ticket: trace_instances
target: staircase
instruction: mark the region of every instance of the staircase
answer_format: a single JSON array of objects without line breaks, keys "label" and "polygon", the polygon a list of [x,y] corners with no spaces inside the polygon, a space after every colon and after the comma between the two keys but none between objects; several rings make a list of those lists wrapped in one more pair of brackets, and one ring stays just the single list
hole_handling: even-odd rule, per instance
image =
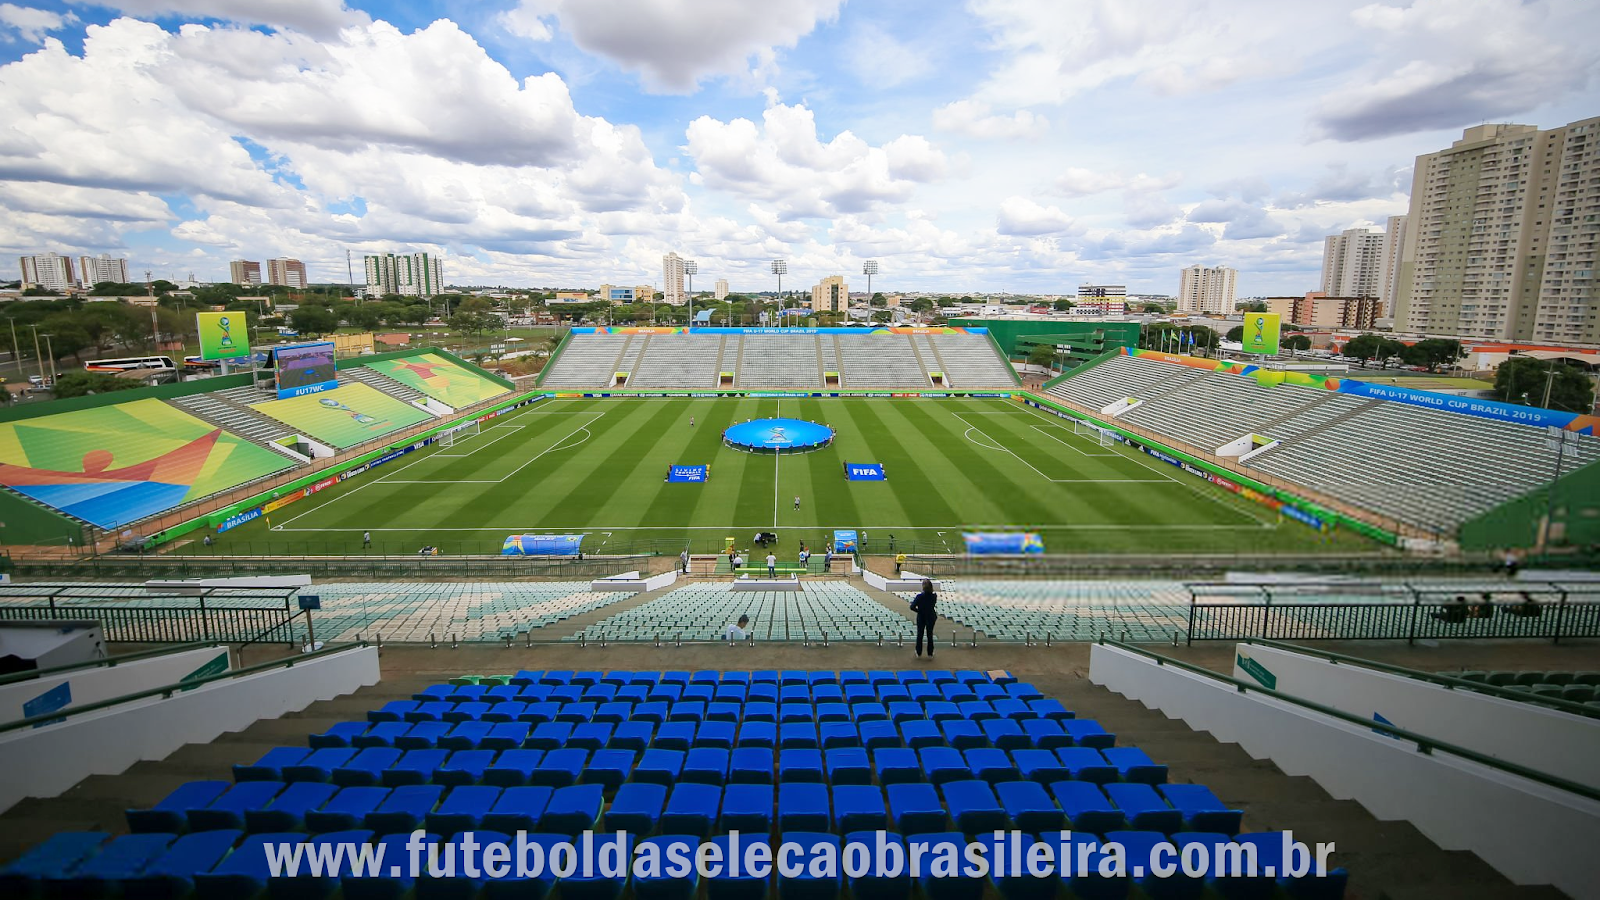
[{"label": "staircase", "polygon": [[340,370],[339,375],[348,377],[350,381],[362,383],[374,388],[381,392],[398,398],[408,403],[419,403],[426,404],[430,398],[422,392],[375,370],[362,366],[354,366],[348,369]]},{"label": "staircase", "polygon": [[221,394],[197,394],[168,400],[173,405],[195,417],[222,428],[228,432],[263,445],[269,444],[291,432],[282,424],[251,409],[220,399]]}]

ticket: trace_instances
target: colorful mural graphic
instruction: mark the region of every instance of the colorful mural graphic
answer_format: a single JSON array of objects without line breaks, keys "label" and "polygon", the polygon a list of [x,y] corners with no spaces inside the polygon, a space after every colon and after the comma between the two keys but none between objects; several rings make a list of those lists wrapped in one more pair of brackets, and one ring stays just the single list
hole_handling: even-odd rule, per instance
[{"label": "colorful mural graphic", "polygon": [[417,390],[456,409],[462,409],[510,392],[508,388],[481,374],[470,370],[435,353],[425,353],[402,358],[367,362],[365,366]]},{"label": "colorful mural graphic", "polygon": [[341,449],[351,447],[432,418],[430,414],[364,384],[351,383],[330,391],[298,397],[252,404],[252,408],[320,441]]}]

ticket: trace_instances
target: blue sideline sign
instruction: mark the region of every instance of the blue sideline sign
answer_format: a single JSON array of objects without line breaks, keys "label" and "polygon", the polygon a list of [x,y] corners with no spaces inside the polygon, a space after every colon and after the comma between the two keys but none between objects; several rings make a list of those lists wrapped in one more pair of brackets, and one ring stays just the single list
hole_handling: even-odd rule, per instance
[{"label": "blue sideline sign", "polygon": [[707,481],[709,476],[709,465],[690,466],[682,465],[671,465],[669,469],[667,483],[703,483]]},{"label": "blue sideline sign", "polygon": [[886,477],[883,465],[879,463],[845,463],[847,481],[885,481]]}]

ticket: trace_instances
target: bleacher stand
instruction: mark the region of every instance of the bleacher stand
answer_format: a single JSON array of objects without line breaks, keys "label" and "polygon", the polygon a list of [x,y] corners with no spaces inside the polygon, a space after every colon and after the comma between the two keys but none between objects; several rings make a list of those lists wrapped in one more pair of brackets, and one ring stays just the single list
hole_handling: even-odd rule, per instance
[{"label": "bleacher stand", "polygon": [[751,617],[749,632],[755,640],[873,640],[911,633],[910,620],[898,615],[850,585],[807,582],[801,591],[734,591],[729,584],[696,584],[676,589],[641,605],[602,620],[565,640],[590,640],[645,641],[657,639],[714,640],[720,638],[727,625],[743,614]]}]

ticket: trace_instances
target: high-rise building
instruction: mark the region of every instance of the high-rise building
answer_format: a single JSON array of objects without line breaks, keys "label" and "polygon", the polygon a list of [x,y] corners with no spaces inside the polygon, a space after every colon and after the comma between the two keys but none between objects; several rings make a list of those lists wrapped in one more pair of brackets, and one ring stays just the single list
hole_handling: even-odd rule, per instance
[{"label": "high-rise building", "polygon": [[73,288],[77,282],[73,263],[71,257],[64,257],[52,251],[44,254],[20,257],[21,279],[21,289],[38,288],[59,292],[64,292]]},{"label": "high-rise building", "polygon": [[811,291],[811,309],[815,312],[828,312],[843,313],[849,310],[849,290],[844,276],[836,275],[823,278]]},{"label": "high-rise building", "polygon": [[1321,288],[1322,293],[1331,296],[1379,296],[1382,281],[1383,248],[1386,235],[1362,228],[1345,230],[1341,235],[1328,236],[1325,240]]},{"label": "high-rise building", "polygon": [[267,283],[295,288],[305,288],[308,284],[305,265],[301,260],[289,258],[277,258],[267,260]]},{"label": "high-rise building", "polygon": [[1194,265],[1182,270],[1180,289],[1177,307],[1179,311],[1188,312],[1232,313],[1236,305],[1236,270],[1227,266],[1209,267]]},{"label": "high-rise building", "polygon": [[1086,311],[1095,310],[1107,315],[1122,315],[1126,313],[1127,294],[1125,285],[1086,285],[1079,285],[1074,308]]},{"label": "high-rise building", "polygon": [[241,260],[230,261],[230,282],[237,285],[246,286],[259,286],[262,282],[262,271],[260,262]]},{"label": "high-rise building", "polygon": [[1544,131],[1530,125],[1492,124],[1470,128],[1450,148],[1417,158],[1406,234],[1401,253],[1394,320],[1396,329],[1444,336],[1542,342],[1600,343],[1600,306],[1595,277],[1600,230],[1600,192],[1590,186],[1600,182],[1600,116]]},{"label": "high-rise building", "polygon": [[389,254],[365,256],[366,296],[375,297],[390,294],[428,298],[443,291],[442,267],[439,256],[423,252],[403,255]]},{"label": "high-rise building", "polygon": [[1291,324],[1303,327],[1330,328],[1371,329],[1382,314],[1382,302],[1375,297],[1331,297],[1319,292],[1310,292],[1301,297],[1266,297],[1267,312],[1279,314],[1286,327]]},{"label": "high-rise building", "polygon": [[1382,315],[1393,316],[1395,308],[1403,246],[1409,218],[1404,215],[1388,217],[1384,238],[1382,253],[1382,267],[1380,275],[1379,297],[1382,303]]},{"label": "high-rise building", "polygon": [[663,291],[664,302],[673,305],[685,305],[687,298],[685,291],[685,260],[674,252],[670,252],[663,257]]},{"label": "high-rise building", "polygon": [[725,279],[716,279],[714,286],[714,298],[719,301],[726,299],[729,293],[729,282]]},{"label": "high-rise building", "polygon": [[88,289],[101,282],[128,283],[127,259],[113,258],[106,254],[102,254],[96,257],[80,256],[78,262],[78,277],[82,286]]}]

